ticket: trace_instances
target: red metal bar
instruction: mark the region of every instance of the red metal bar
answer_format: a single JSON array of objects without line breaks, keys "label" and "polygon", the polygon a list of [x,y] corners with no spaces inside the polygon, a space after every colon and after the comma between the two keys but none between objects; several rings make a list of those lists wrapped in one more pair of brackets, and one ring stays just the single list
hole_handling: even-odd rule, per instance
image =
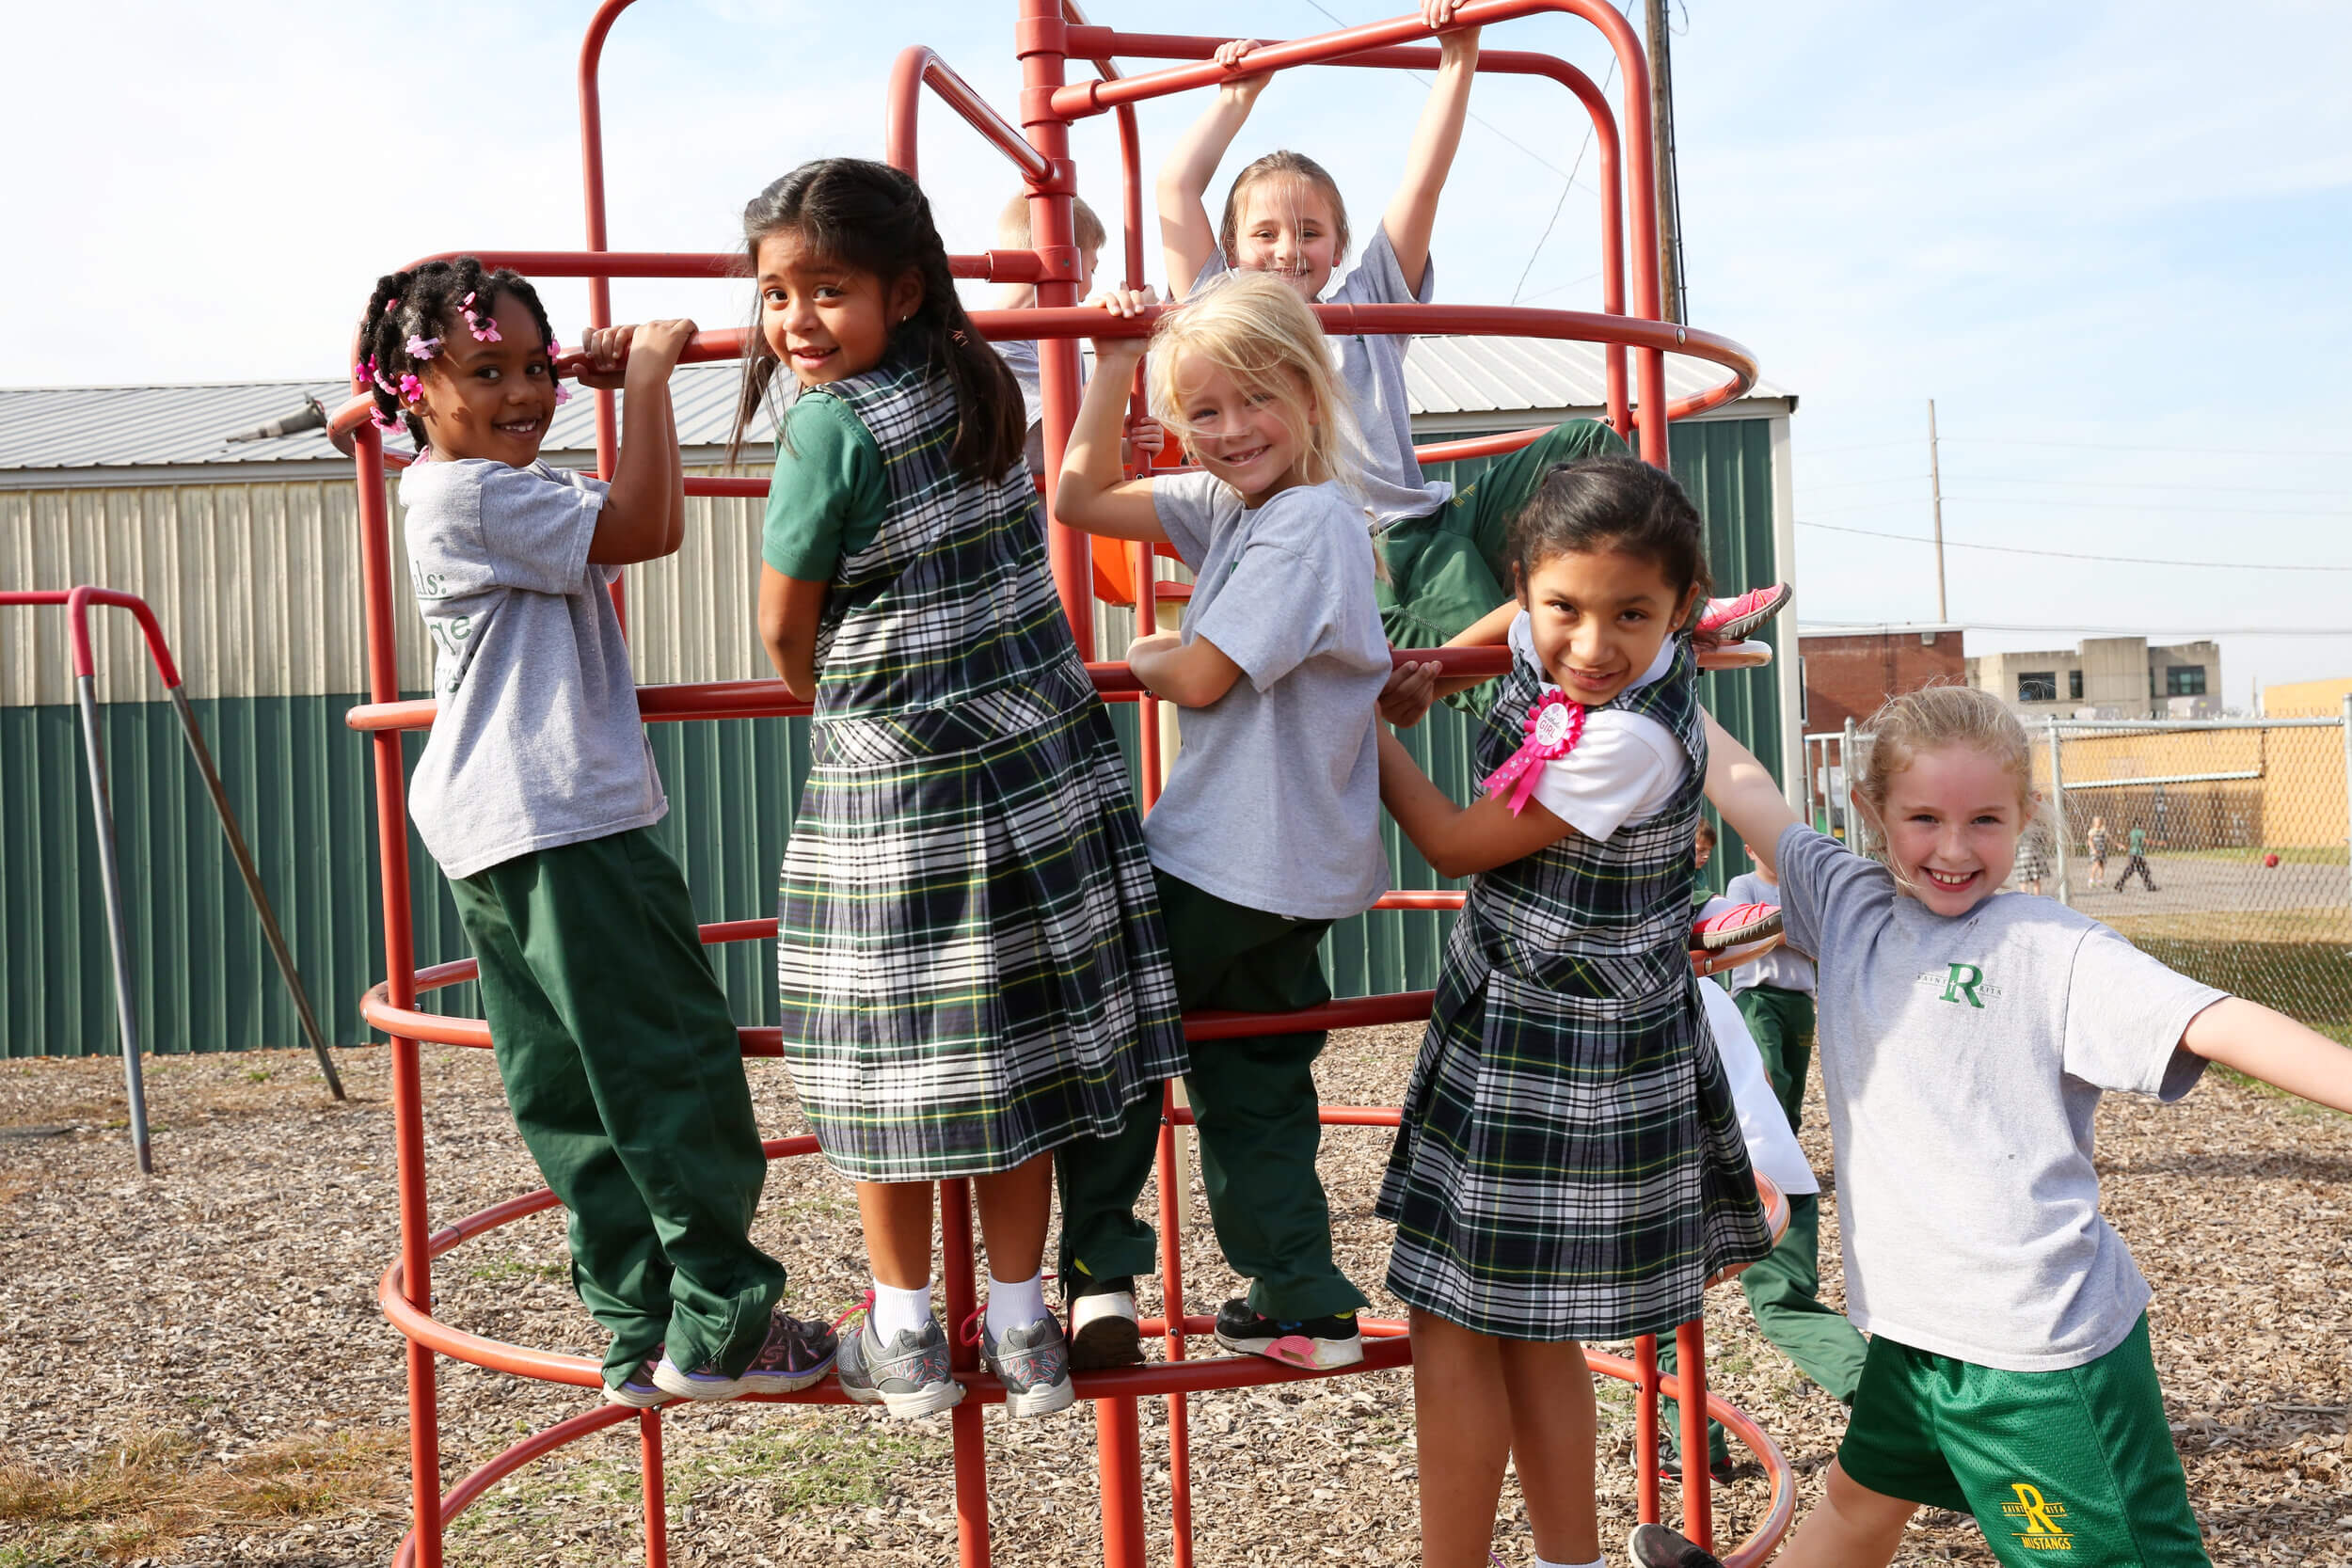
[{"label": "red metal bar", "polygon": [[[959,1180],[940,1182],[939,1202],[943,1259],[943,1282],[952,1373],[969,1385],[981,1377],[977,1345],[967,1339],[961,1329],[977,1308],[970,1181]],[[984,1436],[979,1403],[968,1394],[951,1414],[959,1561],[960,1568],[988,1568],[991,1551]]]},{"label": "red metal bar", "polygon": [[[1661,1386],[1656,1336],[1640,1336],[1634,1340],[1635,1433],[1637,1484],[1637,1519],[1643,1523],[1661,1523],[1661,1481],[1658,1449]],[[1587,1351],[1588,1365],[1595,1359],[1592,1352]]]},{"label": "red metal bar", "polygon": [[[1048,177],[1030,182],[1031,242],[1042,258],[1074,253],[1074,167],[1070,161],[1067,118],[1052,110],[1050,100],[1065,79],[1067,27],[1060,0],[1017,0],[1016,48],[1023,73],[1021,121],[1029,142],[1050,168]],[[984,313],[1019,318],[1007,324],[1022,337],[1037,336],[1044,453],[1048,477],[1060,474],[1069,432],[1077,413],[1080,387],[1079,354],[1073,338],[1029,332],[1033,311]],[[1053,498],[1048,494],[1048,555],[1056,584],[1080,651],[1094,650],[1090,543],[1052,517]],[[1076,307],[1078,293],[1074,277],[1046,278],[1036,285],[1040,312]],[[983,325],[978,328],[992,339],[1007,335]],[[1099,321],[1104,312],[1084,313]]]},{"label": "red metal bar", "polygon": [[[379,989],[392,1007],[413,1010],[416,993],[403,761],[398,733],[388,729],[373,736],[377,813],[376,828],[388,978]],[[398,672],[393,621],[392,560],[380,438],[372,427],[355,432],[361,566],[371,696],[379,703],[398,698]],[[389,1047],[393,1084],[393,1121],[403,1265],[408,1305],[428,1313],[431,1290],[420,1062],[417,1037],[393,1033]],[[418,1568],[441,1568],[441,1536],[436,1370],[429,1348],[412,1338],[406,1346],[415,1534]]]},{"label": "red metal bar", "polygon": [[916,128],[922,87],[929,86],[991,145],[1006,155],[1032,185],[1048,182],[1053,173],[1050,162],[930,48],[913,44],[901,52],[894,63],[887,90],[884,160],[919,180]]},{"label": "red metal bar", "polygon": [[647,1568],[667,1568],[666,1499],[661,1418],[659,1408],[643,1410],[639,1420],[642,1486]]},{"label": "red metal bar", "polygon": [[1104,1568],[1145,1568],[1146,1527],[1141,1495],[1139,1426],[1136,1401],[1133,1395],[1097,1400],[1095,1406],[1097,1431],[1099,1499]]},{"label": "red metal bar", "polygon": [[1684,1536],[1710,1552],[1713,1544],[1710,1468],[1708,1462],[1708,1447],[1704,1323],[1696,1320],[1680,1325],[1677,1331],[1678,1406],[1683,1471]]},{"label": "red metal bar", "polygon": [[[601,54],[612,26],[634,0],[602,0],[584,35],[578,69],[586,248],[592,254],[609,251],[602,145],[599,73]],[[598,477],[610,479],[615,471],[617,450],[616,403],[613,391],[608,388],[594,389]],[[609,273],[589,274],[590,326],[594,328],[612,325]],[[609,592],[626,635],[627,609],[625,582],[616,577]]]},{"label": "red metal bar", "polygon": [[[1181,1187],[1189,1178],[1175,1155],[1175,1085],[1172,1082],[1163,1086],[1163,1121],[1155,1158],[1159,1183],[1158,1202],[1167,1362],[1179,1363],[1187,1359],[1180,1198]],[[1173,1555],[1174,1568],[1190,1568],[1192,1554],[1189,1461],[1188,1398],[1181,1391],[1168,1395]]]}]

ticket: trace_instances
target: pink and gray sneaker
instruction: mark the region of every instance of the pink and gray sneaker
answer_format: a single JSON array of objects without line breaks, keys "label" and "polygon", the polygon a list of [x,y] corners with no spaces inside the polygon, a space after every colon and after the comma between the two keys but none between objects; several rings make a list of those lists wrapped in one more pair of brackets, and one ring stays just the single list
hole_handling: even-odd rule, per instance
[{"label": "pink and gray sneaker", "polygon": [[1225,1301],[1215,1322],[1215,1338],[1229,1351],[1259,1355],[1295,1368],[1322,1370],[1358,1364],[1363,1359],[1362,1344],[1354,1311],[1307,1320],[1277,1321],[1252,1310],[1245,1298]]},{"label": "pink and gray sneaker", "polygon": [[1728,644],[1742,641],[1785,608],[1793,596],[1793,588],[1785,582],[1747,592],[1734,597],[1708,600],[1693,632],[1701,642]]},{"label": "pink and gray sneaker", "polygon": [[1784,928],[1780,906],[1756,903],[1738,904],[1694,922],[1690,932],[1690,946],[1695,950],[1717,952],[1777,934]]},{"label": "pink and gray sneaker", "polygon": [[983,1319],[977,1335],[983,1365],[1004,1386],[1007,1415],[1013,1418],[1036,1417],[1061,1410],[1074,1402],[1076,1397],[1071,1374],[1070,1348],[1057,1319],[1050,1313],[1029,1323],[1008,1330],[1000,1340],[990,1335]]}]

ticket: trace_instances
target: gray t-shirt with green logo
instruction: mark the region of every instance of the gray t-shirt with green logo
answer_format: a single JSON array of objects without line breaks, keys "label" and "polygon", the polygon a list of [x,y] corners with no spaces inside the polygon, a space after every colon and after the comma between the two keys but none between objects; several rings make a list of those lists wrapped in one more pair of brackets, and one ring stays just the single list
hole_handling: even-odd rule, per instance
[{"label": "gray t-shirt with green logo", "polygon": [[2092,1151],[2093,1116],[2103,1088],[2178,1098],[2193,1086],[2206,1064],[2178,1045],[2192,1018],[2227,994],[2171,972],[2098,923],[2049,899],[1997,894],[1959,918],[1942,918],[1898,891],[1890,870],[1799,824],[1781,834],[1775,855],[1788,942],[1818,959],[1820,1070],[1833,1130],[1848,1313],[1859,1328],[1917,1349],[2014,1372],[2064,1370],[2095,1360],[2128,1336],[2152,1295],[2122,1239],[2100,1214]]}]

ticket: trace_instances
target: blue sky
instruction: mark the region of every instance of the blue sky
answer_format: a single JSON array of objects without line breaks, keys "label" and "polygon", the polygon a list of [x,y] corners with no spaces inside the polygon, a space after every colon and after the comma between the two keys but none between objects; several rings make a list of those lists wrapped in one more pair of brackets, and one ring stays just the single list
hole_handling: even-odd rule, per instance
[{"label": "blue sky", "polygon": [[[2061,8],[1683,0],[1675,59],[1692,320],[1756,349],[1770,378],[1803,396],[1794,429],[1800,519],[1913,536],[1927,532],[1926,399],[1940,408],[1951,616],[1973,623],[2147,628],[2345,627],[2338,634],[2223,638],[2228,700],[2263,682],[2352,673],[2351,570],[2352,501],[2346,260],[2352,242],[2352,7],[2271,0],[2214,11],[2162,0]],[[331,374],[374,273],[416,254],[460,246],[575,246],[581,237],[572,71],[587,5],[408,3],[396,9],[256,1],[228,8],[119,4],[50,8],[11,21],[12,55],[58,64],[17,78],[0,117],[12,154],[0,179],[14,244],[0,253],[0,381],[17,386]],[[1009,0],[844,7],[739,0],[645,0],[614,27],[604,71],[612,245],[622,248],[728,248],[743,200],[804,157],[881,153],[881,85],[898,48],[925,41],[1009,112],[1017,99]],[[1556,87],[1498,78],[1482,83],[1435,241],[1443,297],[1597,309],[1596,201],[1581,185],[1558,201],[1583,135]],[[1314,71],[1275,85],[1234,154],[1295,145],[1334,167],[1361,228],[1386,201],[1423,87],[1395,73]],[[1809,526],[1800,530],[1800,608],[1806,621],[1927,619],[1936,610],[1926,546]],[[996,157],[935,103],[926,107],[923,170],[951,243],[977,247],[1012,182]],[[1183,12],[1096,0],[1094,18],[1140,29],[1297,36],[1331,25],[1313,0],[1198,0]],[[739,284],[620,284],[618,310],[732,324],[749,304]],[[1588,25],[1549,16],[1495,30],[1492,46],[1553,49],[1601,76],[1608,57]],[[1956,547],[1962,544],[2299,567],[2256,572],[2069,561]],[[1108,117],[1081,127],[1076,150],[1088,196],[1116,213]],[[1198,101],[1145,106],[1146,157],[1157,156]],[[2069,643],[2075,633],[1978,631],[1971,651]],[[558,283],[549,301],[566,338],[584,317],[584,290]],[[1320,0],[1349,23],[1398,13],[1403,0]]]}]

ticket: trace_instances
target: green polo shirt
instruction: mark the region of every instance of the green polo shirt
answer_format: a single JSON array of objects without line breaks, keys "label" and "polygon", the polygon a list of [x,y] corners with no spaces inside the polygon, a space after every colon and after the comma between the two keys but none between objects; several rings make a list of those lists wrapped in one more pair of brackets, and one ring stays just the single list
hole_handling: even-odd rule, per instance
[{"label": "green polo shirt", "polygon": [[763,529],[762,558],[769,566],[787,577],[804,581],[830,581],[838,561],[869,546],[880,532],[888,507],[882,455],[870,433],[843,401],[818,390],[800,395],[787,414],[776,457]]}]

